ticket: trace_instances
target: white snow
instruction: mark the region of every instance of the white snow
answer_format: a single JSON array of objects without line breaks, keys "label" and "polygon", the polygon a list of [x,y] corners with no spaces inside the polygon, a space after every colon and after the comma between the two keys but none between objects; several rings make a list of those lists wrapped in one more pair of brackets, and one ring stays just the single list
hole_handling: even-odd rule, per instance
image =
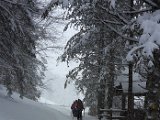
[{"label": "white snow", "polygon": [[[19,98],[19,95],[15,93],[13,94],[12,98],[6,96],[6,92],[4,87],[0,86],[0,120],[72,120],[71,112],[69,108],[71,107],[67,106],[63,106],[57,105],[47,104],[36,102],[33,101],[25,98],[23,100]],[[82,120],[95,120],[97,119],[89,116],[84,116],[84,119]]]},{"label": "white snow", "polygon": [[133,61],[134,53],[138,52],[136,51],[141,51],[142,49],[142,56],[144,56],[148,58],[149,59],[153,59],[153,51],[157,49],[159,49],[160,43],[160,33],[159,35],[160,29],[160,10],[158,10],[152,13],[145,13],[142,15],[138,17],[137,21],[141,28],[142,30],[143,28],[143,32],[139,39],[139,44],[138,48],[137,46],[132,49],[127,56],[127,60],[129,61]]}]

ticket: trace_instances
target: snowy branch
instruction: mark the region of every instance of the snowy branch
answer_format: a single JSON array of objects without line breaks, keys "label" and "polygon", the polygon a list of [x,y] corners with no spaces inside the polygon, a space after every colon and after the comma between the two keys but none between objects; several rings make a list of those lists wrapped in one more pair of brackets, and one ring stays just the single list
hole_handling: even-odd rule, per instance
[{"label": "snowy branch", "polygon": [[120,33],[114,28],[108,24],[104,21],[101,20],[102,24],[103,23],[112,30],[116,33],[123,38],[131,41],[138,42],[138,40],[137,39],[126,36],[125,36]]},{"label": "snowy branch", "polygon": [[133,61],[133,53],[134,53],[140,49],[144,48],[144,45],[139,45],[141,46],[135,47],[128,53],[127,58],[126,56],[127,61]]},{"label": "snowy branch", "polygon": [[154,8],[149,7],[151,8],[141,10],[129,11],[119,11],[119,13],[130,14],[136,14],[150,11]]},{"label": "snowy branch", "polygon": [[1,8],[7,12],[11,17],[13,17],[11,12],[2,5],[0,3],[0,8]]},{"label": "snowy branch", "polygon": [[21,3],[17,2],[19,1],[15,2],[7,0],[2,0],[2,1],[10,3],[10,4],[19,5],[25,6],[25,4]]},{"label": "snowy branch", "polygon": [[[122,23],[113,21],[107,20],[102,20],[106,23],[108,23],[118,25],[125,25]],[[94,19],[98,21],[100,20],[98,19]]]},{"label": "snowy branch", "polygon": [[48,49],[61,49],[63,47],[55,46],[47,46],[49,47],[42,48],[36,51],[36,53],[38,53],[42,51],[44,51]]},{"label": "snowy branch", "polygon": [[145,2],[150,5],[154,7],[158,7],[157,4],[156,4],[150,0],[142,0]]},{"label": "snowy branch", "polygon": [[114,16],[116,16],[122,21],[126,24],[128,24],[128,21],[121,15],[117,13],[113,12],[106,8],[101,5],[98,6],[100,7],[104,10],[110,14]]}]

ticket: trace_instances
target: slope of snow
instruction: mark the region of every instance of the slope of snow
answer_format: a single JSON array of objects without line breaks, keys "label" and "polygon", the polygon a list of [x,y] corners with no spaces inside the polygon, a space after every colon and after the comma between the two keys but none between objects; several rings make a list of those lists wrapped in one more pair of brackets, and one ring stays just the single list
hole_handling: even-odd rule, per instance
[{"label": "slope of snow", "polygon": [[[71,113],[69,107],[66,108],[65,106],[54,105],[44,104],[32,101],[28,99],[24,98],[23,100],[19,98],[19,95],[15,93],[13,94],[12,98],[6,96],[6,92],[4,88],[5,87],[0,86],[0,120],[71,120],[72,118]],[[96,118],[88,117],[90,116],[85,116],[83,120],[96,120]]]}]

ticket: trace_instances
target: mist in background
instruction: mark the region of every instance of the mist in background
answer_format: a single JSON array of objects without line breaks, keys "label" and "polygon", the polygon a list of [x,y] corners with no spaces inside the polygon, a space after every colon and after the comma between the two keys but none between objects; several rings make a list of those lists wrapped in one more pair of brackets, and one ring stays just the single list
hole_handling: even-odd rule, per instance
[{"label": "mist in background", "polygon": [[[47,70],[45,74],[46,76],[44,80],[44,83],[47,88],[46,89],[42,89],[42,94],[40,99],[38,100],[41,102],[49,104],[56,104],[61,105],[70,106],[74,100],[79,98],[82,99],[84,95],[80,94],[76,94],[78,93],[74,85],[74,81],[72,82],[64,89],[64,84],[66,79],[66,75],[69,71],[70,70],[78,64],[74,62],[70,62],[69,67],[68,67],[66,62],[57,62],[57,58],[63,53],[64,49],[65,46],[70,37],[74,35],[77,31],[75,29],[71,28],[70,27],[67,31],[63,32],[63,30],[65,26],[65,24],[52,24],[55,26],[50,30],[55,29],[56,29],[58,38],[56,41],[56,45],[60,46],[62,48],[58,49],[47,50],[46,55],[48,56],[47,59]],[[59,14],[61,11],[60,9]],[[56,30],[52,30],[54,31]],[[54,32],[53,34],[55,34]]]}]

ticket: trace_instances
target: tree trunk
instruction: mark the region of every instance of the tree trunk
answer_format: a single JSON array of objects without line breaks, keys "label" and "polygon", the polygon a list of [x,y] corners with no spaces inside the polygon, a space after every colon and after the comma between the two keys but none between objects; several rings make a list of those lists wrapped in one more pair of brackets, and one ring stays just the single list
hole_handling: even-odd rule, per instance
[{"label": "tree trunk", "polygon": [[129,120],[133,120],[133,115],[134,113],[133,114],[134,106],[134,102],[133,89],[132,90],[133,86],[133,64],[131,63],[129,63],[129,79],[128,92],[128,114]]},{"label": "tree trunk", "polygon": [[[98,109],[98,113],[99,115],[103,113],[100,110],[100,108],[104,108],[105,104],[105,89],[106,81],[106,77],[104,73],[105,62],[104,59],[104,53],[103,48],[105,47],[104,34],[104,25],[103,23],[99,23],[95,25],[97,26],[95,27],[99,28],[99,37],[97,41],[98,43],[98,56],[99,54],[98,60],[99,71],[98,69],[99,76],[99,82],[100,84],[98,92],[98,106],[97,104]],[[97,7],[97,12],[98,14],[94,17],[98,19],[99,19],[103,17],[102,15],[104,15],[100,12],[102,12],[98,5],[102,5],[103,4],[103,0],[99,0],[97,3],[96,9]],[[102,117],[98,118],[101,119],[101,118]]]}]

